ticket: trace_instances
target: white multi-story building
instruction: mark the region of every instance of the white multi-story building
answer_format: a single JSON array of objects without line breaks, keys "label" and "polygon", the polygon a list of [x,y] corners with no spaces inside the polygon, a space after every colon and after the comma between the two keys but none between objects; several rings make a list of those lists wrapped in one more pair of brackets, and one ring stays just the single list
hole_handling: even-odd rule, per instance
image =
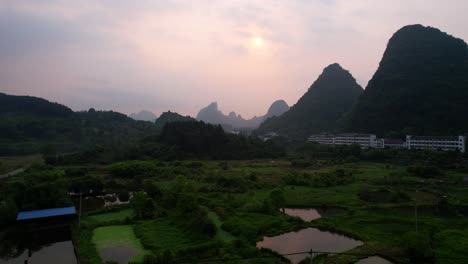
[{"label": "white multi-story building", "polygon": [[311,135],[307,141],[316,142],[320,144],[335,145],[350,145],[355,144],[359,145],[363,148],[373,148],[377,147],[378,143],[376,136],[377,135],[371,134],[347,133],[341,134],[319,134]]},{"label": "white multi-story building", "polygon": [[406,147],[409,149],[418,149],[441,150],[457,150],[461,152],[465,152],[465,136],[451,136],[453,137],[448,136],[442,137],[444,136],[417,136],[407,135],[406,138]]},{"label": "white multi-story building", "polygon": [[384,148],[401,149],[405,148],[410,149],[418,149],[441,150],[447,151],[448,150],[457,150],[464,153],[466,148],[465,144],[466,138],[463,136],[447,136],[443,137],[429,136],[414,136],[410,135],[406,136],[406,141],[399,139],[377,139],[376,135],[372,134],[350,133],[344,133],[342,134],[317,134],[311,135],[307,140],[311,142],[316,142],[320,144],[333,145],[349,145],[356,144],[364,148]]},{"label": "white multi-story building", "polygon": [[359,145],[364,148],[376,148],[377,146],[377,139],[376,135],[372,134],[349,133],[342,133],[344,134],[339,134],[335,135],[334,142],[337,145],[350,145],[355,144]]},{"label": "white multi-story building", "polygon": [[311,135],[308,139],[308,141],[313,142],[315,142],[321,144],[334,145],[334,137],[336,137],[332,134],[313,134],[315,135]]}]

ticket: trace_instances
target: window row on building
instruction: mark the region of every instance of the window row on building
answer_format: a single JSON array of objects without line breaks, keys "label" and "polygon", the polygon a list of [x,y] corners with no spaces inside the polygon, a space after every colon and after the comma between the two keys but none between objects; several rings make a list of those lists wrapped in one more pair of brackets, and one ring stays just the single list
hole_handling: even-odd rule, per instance
[{"label": "window row on building", "polygon": [[447,150],[457,150],[461,152],[465,152],[465,137],[463,136],[448,137],[422,136],[414,136],[410,135],[406,136],[406,141],[399,139],[379,139],[373,134],[351,133],[344,133],[340,134],[317,134],[311,135],[307,140],[311,142],[316,142],[320,144],[333,145],[350,145],[355,144],[359,145],[363,148],[384,148],[403,149],[401,148],[412,149]]}]

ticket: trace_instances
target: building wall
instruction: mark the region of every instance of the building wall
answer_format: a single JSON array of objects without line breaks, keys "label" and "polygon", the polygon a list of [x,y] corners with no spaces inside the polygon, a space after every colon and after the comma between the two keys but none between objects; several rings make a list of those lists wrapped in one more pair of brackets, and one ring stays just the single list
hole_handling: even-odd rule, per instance
[{"label": "building wall", "polygon": [[376,135],[370,134],[339,134],[335,135],[323,134],[316,135],[311,135],[307,141],[316,142],[320,144],[335,145],[350,145],[355,144],[359,145],[364,148],[372,148],[377,147],[377,140]]},{"label": "building wall", "polygon": [[441,150],[454,150],[452,151],[458,150],[461,152],[465,152],[465,136],[451,137],[421,137],[408,135],[406,138],[407,149],[418,149]]},{"label": "building wall", "polygon": [[346,134],[319,134],[311,135],[307,140],[311,142],[316,142],[320,144],[333,145],[350,145],[355,144],[359,145],[363,148],[390,148],[399,149],[403,148],[412,149],[446,150],[457,150],[461,152],[465,152],[466,144],[466,139],[464,136],[448,137],[438,137],[416,136],[410,135],[406,136],[406,142],[398,143],[386,143],[384,139],[377,139],[376,135],[372,134],[363,134],[350,133]]}]

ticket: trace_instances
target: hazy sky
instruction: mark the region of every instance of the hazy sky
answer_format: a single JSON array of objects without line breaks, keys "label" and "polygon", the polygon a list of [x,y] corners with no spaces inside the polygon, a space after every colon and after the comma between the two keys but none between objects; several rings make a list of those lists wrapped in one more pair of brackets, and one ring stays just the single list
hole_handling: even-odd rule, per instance
[{"label": "hazy sky", "polygon": [[371,0],[284,0],[244,1],[212,0],[173,1],[153,0],[56,0],[0,0],[0,92],[22,95],[33,95],[59,102],[78,110],[91,108],[120,111],[126,114],[143,109],[148,109],[158,114],[162,111],[171,110],[194,116],[200,108],[215,100],[224,112],[235,111],[246,117],[263,114],[274,100],[283,99],[293,105],[327,65],[337,62],[350,71],[363,88],[375,72],[388,40],[395,31],[407,24],[420,24],[433,26],[459,38],[468,39],[468,0],[393,0],[389,1]]}]

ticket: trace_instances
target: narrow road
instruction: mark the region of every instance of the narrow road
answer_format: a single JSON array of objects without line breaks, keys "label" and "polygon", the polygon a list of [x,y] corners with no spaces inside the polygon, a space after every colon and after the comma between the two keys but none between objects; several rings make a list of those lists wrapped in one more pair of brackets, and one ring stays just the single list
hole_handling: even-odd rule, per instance
[{"label": "narrow road", "polygon": [[9,172],[5,174],[0,175],[0,179],[9,178],[7,177],[13,176],[20,173],[24,172],[26,170],[23,168],[19,168],[21,169],[17,169],[13,171]]}]

